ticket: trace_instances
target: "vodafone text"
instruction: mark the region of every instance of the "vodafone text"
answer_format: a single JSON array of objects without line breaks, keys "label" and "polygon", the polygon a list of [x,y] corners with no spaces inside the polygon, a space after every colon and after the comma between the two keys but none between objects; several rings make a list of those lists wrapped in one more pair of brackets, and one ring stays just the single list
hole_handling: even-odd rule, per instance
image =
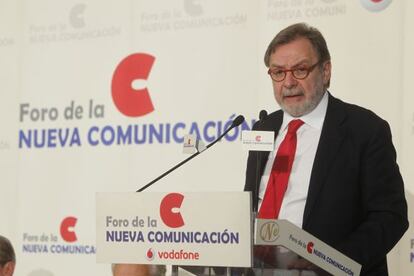
[{"label": "vodafone text", "polygon": [[160,259],[183,260],[198,260],[199,258],[200,257],[198,252],[190,252],[192,251],[187,252],[181,249],[182,250],[160,251],[157,254]]}]

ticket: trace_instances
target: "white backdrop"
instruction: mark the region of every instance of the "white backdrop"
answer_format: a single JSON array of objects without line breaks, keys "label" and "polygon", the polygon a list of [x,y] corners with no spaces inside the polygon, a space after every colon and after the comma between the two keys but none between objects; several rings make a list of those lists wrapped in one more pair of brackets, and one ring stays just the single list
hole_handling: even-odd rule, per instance
[{"label": "white backdrop", "polygon": [[[106,0],[57,1],[53,0],[0,0],[0,149],[0,233],[11,238],[16,248],[18,260],[16,275],[110,275],[110,265],[96,265],[95,260],[95,191],[134,191],[183,159],[181,139],[186,133],[199,131],[202,139],[208,142],[222,132],[231,115],[243,114],[248,122],[243,126],[248,128],[260,109],[277,110],[263,60],[263,54],[269,42],[277,32],[291,23],[304,21],[319,28],[325,36],[332,55],[333,73],[330,91],[337,97],[369,108],[387,120],[391,125],[409,200],[413,205],[414,177],[411,167],[413,149],[414,120],[412,70],[414,42],[412,31],[414,4],[407,0],[382,1],[362,0],[152,0]],[[208,151],[149,189],[153,191],[236,191],[243,189],[246,155],[238,144],[238,130]],[[142,116],[134,117],[125,116],[116,106],[111,95],[113,74],[122,60],[135,53],[154,56],[152,67],[141,64],[148,74],[137,72],[132,88],[150,96],[154,110]],[[414,250],[411,242],[414,238],[414,231],[411,227],[404,238],[389,256],[391,275],[409,275],[413,272]],[[69,216],[77,219],[74,225],[75,241],[59,229]],[[131,109],[144,107],[143,102],[129,102]],[[124,140],[119,133],[131,133]],[[71,103],[79,112],[72,113]]]}]

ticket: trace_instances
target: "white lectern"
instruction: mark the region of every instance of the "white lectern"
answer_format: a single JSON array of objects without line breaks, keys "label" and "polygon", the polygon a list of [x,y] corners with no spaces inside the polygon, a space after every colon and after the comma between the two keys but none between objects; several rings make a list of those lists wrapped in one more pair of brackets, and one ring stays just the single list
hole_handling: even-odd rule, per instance
[{"label": "white lectern", "polygon": [[[255,220],[251,212],[251,195],[247,192],[188,192],[160,193],[147,192],[143,193],[97,193],[96,198],[96,223],[97,263],[118,263],[159,264],[172,265],[174,274],[193,275],[276,275],[292,276],[339,275],[359,275],[361,266],[327,244],[285,220]],[[290,269],[295,262],[306,262],[308,270]]]}]

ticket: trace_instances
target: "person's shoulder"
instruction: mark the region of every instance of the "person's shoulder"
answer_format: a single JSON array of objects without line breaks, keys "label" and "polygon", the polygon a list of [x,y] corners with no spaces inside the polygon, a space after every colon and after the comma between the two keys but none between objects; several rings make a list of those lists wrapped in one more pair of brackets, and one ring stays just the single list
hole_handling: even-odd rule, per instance
[{"label": "person's shoulder", "polygon": [[277,110],[267,115],[266,120],[271,120],[269,121],[276,120],[282,120],[283,118],[283,111],[284,110],[281,109]]},{"label": "person's shoulder", "polygon": [[342,130],[346,132],[349,137],[353,137],[355,140],[360,142],[365,145],[374,138],[387,139],[392,137],[391,133],[391,129],[387,121],[382,118],[370,109],[354,104],[345,102],[338,99],[335,99],[332,103],[336,110],[338,110],[333,112],[343,113],[344,116],[338,117],[336,118],[343,118],[340,123]]},{"label": "person's shoulder", "polygon": [[369,126],[374,126],[378,124],[384,124],[386,121],[373,111],[365,107],[355,104],[346,102],[341,100],[337,98],[332,97],[332,103],[339,106],[344,110],[346,115],[348,119],[357,124],[361,124]]}]

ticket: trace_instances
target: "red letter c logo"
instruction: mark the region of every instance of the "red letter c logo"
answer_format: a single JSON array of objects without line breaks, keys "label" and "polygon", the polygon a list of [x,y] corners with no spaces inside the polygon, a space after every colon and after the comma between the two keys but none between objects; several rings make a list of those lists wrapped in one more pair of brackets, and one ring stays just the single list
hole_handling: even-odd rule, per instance
[{"label": "red letter c logo", "polygon": [[180,208],[183,201],[184,197],[182,194],[174,193],[170,193],[163,198],[160,205],[160,214],[161,218],[165,225],[166,225],[172,228],[176,228],[180,227],[184,225],[184,221],[179,211],[174,213],[173,209],[176,208]]},{"label": "red letter c logo", "polygon": [[153,56],[143,53],[136,53],[128,56],[122,60],[115,70],[112,81],[112,97],[115,105],[122,114],[131,117],[136,117],[145,115],[153,111],[154,108],[147,88],[137,90],[133,89],[132,84],[133,80],[147,80],[155,59]]},{"label": "red letter c logo", "polygon": [[67,242],[73,242],[77,241],[77,237],[75,231],[74,233],[74,228],[76,224],[77,220],[77,218],[73,217],[67,217],[61,222],[60,229],[60,233],[62,238]]},{"label": "red letter c logo", "polygon": [[312,253],[313,251],[314,243],[313,242],[309,242],[307,245],[307,251],[308,253]]}]

